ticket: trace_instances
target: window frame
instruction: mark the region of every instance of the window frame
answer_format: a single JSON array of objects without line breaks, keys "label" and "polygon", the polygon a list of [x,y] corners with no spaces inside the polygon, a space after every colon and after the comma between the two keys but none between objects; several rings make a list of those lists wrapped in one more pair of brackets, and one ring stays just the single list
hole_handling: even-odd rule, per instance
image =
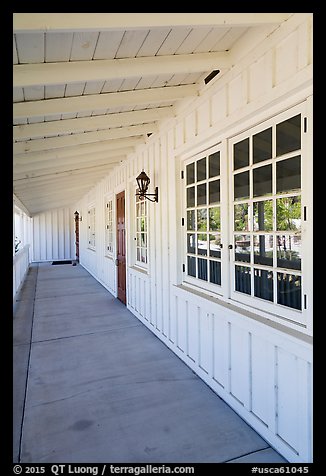
[{"label": "window frame", "polygon": [[88,206],[87,211],[87,248],[93,251],[97,250],[96,249],[96,209],[95,204],[93,204]]},{"label": "window frame", "polygon": [[105,197],[105,205],[104,209],[105,219],[105,234],[104,247],[105,245],[104,255],[109,258],[113,258],[114,254],[115,244],[115,239],[114,226],[115,222],[114,217],[114,200],[112,194]]},{"label": "window frame", "polygon": [[[135,187],[134,192],[134,226],[135,237],[134,260],[135,266],[143,270],[148,271],[149,261],[149,220],[148,211],[149,213],[148,201],[144,197],[140,197],[137,193],[139,189]],[[142,258],[143,254],[142,255],[143,249],[145,252],[145,261],[139,260],[138,255]],[[146,238],[144,247],[142,244],[142,235],[144,234]],[[142,230],[141,220],[144,220],[145,222],[144,230]],[[144,210],[144,214],[138,214],[138,210]]]},{"label": "window frame", "polygon": [[[286,327],[312,333],[313,288],[312,283],[312,254],[313,250],[312,239],[313,234],[312,227],[313,202],[312,185],[312,97],[308,96],[294,105],[289,104],[286,110],[270,108],[264,116],[260,116],[259,122],[248,121],[244,130],[240,131],[233,128],[230,132],[225,131],[221,136],[218,144],[216,140],[214,146],[197,148],[193,154],[188,153],[180,157],[180,170],[184,173],[181,182],[183,203],[182,208],[182,214],[184,223],[182,244],[183,268],[181,275],[181,283],[187,288],[196,290],[215,298],[232,306],[240,312],[249,313],[263,319],[285,325]],[[301,155],[301,189],[297,194],[301,195],[301,273],[301,282],[302,310],[297,310],[281,304],[270,303],[262,298],[237,294],[232,288],[234,276],[234,262],[231,256],[234,250],[229,250],[229,245],[233,244],[233,175],[232,144],[237,142],[246,137],[254,135],[272,126],[273,142],[277,124],[297,115],[301,113],[301,150],[276,157],[256,163],[257,168],[273,161],[277,162],[291,156]],[[210,285],[205,281],[187,276],[187,235],[186,166],[215,148],[220,148],[221,152],[221,180],[220,184],[221,194],[221,227],[223,248],[221,253],[222,275],[222,286]],[[304,207],[309,219],[304,221]],[[252,269],[259,268],[259,264],[252,263]],[[259,197],[253,197],[253,201],[264,201]],[[291,192],[283,195],[292,196],[297,195]],[[264,199],[274,199],[274,194]],[[292,274],[298,274],[297,270],[292,269]],[[276,164],[272,169],[275,175]],[[277,232],[273,230],[275,237]],[[273,174],[273,184],[275,179]]]}]

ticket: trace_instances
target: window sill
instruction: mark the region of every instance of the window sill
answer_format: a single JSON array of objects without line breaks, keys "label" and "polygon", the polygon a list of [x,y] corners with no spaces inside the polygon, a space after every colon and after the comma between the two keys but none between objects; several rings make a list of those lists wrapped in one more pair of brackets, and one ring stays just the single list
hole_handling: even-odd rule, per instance
[{"label": "window sill", "polygon": [[148,276],[149,275],[148,270],[140,267],[141,266],[134,265],[132,266],[130,266],[129,269],[131,269],[135,271],[139,272]]},{"label": "window sill", "polygon": [[312,336],[298,330],[275,321],[270,318],[265,317],[259,314],[248,310],[244,308],[239,304],[233,301],[231,302],[230,300],[226,301],[217,296],[214,296],[193,288],[186,284],[188,283],[184,283],[179,285],[174,285],[179,289],[197,296],[201,298],[223,307],[230,311],[235,313],[240,314],[250,319],[254,320],[279,331],[285,334],[289,335],[307,343],[312,345],[313,341]]}]

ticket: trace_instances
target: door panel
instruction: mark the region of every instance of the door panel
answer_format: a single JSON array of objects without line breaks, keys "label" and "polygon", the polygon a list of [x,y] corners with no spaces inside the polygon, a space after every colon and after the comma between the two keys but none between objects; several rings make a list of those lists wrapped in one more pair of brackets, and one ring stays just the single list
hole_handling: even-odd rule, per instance
[{"label": "door panel", "polygon": [[118,295],[118,299],[122,301],[126,305],[126,263],[125,240],[125,191],[118,193],[116,199],[117,219],[117,261]]}]

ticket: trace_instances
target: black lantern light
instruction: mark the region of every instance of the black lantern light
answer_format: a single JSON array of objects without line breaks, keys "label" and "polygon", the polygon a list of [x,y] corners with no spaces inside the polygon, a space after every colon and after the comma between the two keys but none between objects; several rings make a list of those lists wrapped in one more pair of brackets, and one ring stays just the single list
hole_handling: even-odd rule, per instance
[{"label": "black lantern light", "polygon": [[75,221],[79,220],[77,221],[82,221],[82,217],[79,217],[79,212],[77,211],[74,212]]},{"label": "black lantern light", "polygon": [[[143,169],[141,173],[140,173],[136,179],[138,186],[138,190],[139,190],[136,194],[149,200],[150,201],[154,202],[158,202],[158,187],[155,188],[155,193],[153,194],[147,193],[148,188],[150,181],[150,180],[146,173],[145,173]],[[148,198],[150,197],[155,197],[153,198]]]}]

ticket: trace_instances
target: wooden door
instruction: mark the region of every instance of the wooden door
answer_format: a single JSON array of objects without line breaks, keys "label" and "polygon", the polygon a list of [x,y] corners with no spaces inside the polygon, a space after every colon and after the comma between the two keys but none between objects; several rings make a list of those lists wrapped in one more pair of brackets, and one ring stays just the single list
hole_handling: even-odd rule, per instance
[{"label": "wooden door", "polygon": [[124,191],[116,195],[117,224],[117,262],[116,260],[117,268],[118,296],[119,301],[120,300],[126,305],[126,264],[125,241],[125,193]]},{"label": "wooden door", "polygon": [[75,236],[76,254],[76,261],[79,261],[79,213],[76,211],[74,215],[75,215]]}]

